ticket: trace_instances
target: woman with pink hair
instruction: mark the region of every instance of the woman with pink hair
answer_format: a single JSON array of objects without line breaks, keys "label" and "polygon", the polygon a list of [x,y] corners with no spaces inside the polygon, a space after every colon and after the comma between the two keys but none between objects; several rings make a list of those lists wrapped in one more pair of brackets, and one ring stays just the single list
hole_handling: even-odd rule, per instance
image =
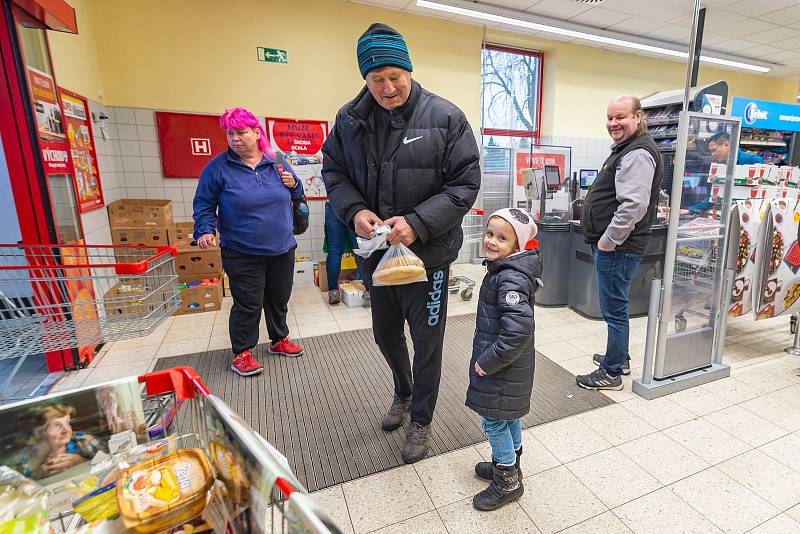
[{"label": "woman with pink hair", "polygon": [[226,110],[219,121],[227,136],[228,149],[211,160],[202,171],[194,199],[194,235],[199,236],[198,247],[203,248],[217,246],[216,233],[219,232],[223,266],[229,278],[234,302],[229,319],[229,330],[234,358],[230,366],[232,371],[243,377],[262,373],[264,367],[253,358],[252,351],[257,344],[262,310],[265,316],[270,342],[268,354],[292,357],[303,355],[303,348],[289,341],[286,318],[292,287],[296,242],[293,235],[293,217],[292,200],[303,197],[303,188],[290,166],[270,149],[264,130],[255,116],[248,110],[239,107]]}]

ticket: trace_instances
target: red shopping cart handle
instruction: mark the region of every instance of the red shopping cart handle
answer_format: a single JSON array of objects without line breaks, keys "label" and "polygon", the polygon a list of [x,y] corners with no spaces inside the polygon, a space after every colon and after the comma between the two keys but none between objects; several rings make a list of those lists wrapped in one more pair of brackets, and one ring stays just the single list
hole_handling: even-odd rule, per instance
[{"label": "red shopping cart handle", "polygon": [[186,366],[181,366],[145,374],[138,377],[138,381],[145,384],[147,395],[157,395],[167,393],[174,393],[177,400],[181,401],[194,398],[198,392],[202,397],[208,397],[210,392],[203,383],[200,377],[192,367]]}]

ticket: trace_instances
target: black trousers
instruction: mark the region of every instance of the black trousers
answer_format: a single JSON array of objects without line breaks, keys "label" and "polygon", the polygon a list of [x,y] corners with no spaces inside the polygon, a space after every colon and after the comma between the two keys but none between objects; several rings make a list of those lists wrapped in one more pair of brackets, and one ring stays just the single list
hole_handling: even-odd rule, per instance
[{"label": "black trousers", "polygon": [[[448,294],[449,265],[428,272],[428,281],[399,286],[372,286],[370,290],[374,338],[393,374],[395,394],[401,397],[412,396],[411,421],[424,425],[431,424],[438,396],[441,374],[443,341],[445,329]],[[408,322],[414,350],[413,365],[410,361],[404,330],[404,322]],[[370,258],[367,263],[369,270],[369,280],[379,258]]]},{"label": "black trousers", "polygon": [[233,353],[237,354],[257,346],[259,335],[259,325],[263,309],[270,340],[274,343],[286,338],[289,332],[286,320],[293,282],[295,251],[294,247],[285,253],[275,256],[263,256],[238,253],[227,248],[222,248],[222,257],[223,267],[229,278],[233,304],[229,321],[229,330]]}]

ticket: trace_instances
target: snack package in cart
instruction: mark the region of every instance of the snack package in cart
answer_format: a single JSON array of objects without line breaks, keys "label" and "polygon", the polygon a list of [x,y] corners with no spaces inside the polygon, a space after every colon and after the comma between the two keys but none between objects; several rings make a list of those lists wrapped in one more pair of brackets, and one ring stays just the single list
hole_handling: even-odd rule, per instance
[{"label": "snack package in cart", "polygon": [[394,244],[396,245],[391,245],[378,264],[372,276],[372,285],[377,286],[404,285],[417,282],[427,281],[427,278],[425,266],[421,259],[406,246],[401,243]]},{"label": "snack package in cart", "polygon": [[0,533],[46,534],[49,532],[48,517],[48,492],[32,480],[5,466],[0,466]]}]

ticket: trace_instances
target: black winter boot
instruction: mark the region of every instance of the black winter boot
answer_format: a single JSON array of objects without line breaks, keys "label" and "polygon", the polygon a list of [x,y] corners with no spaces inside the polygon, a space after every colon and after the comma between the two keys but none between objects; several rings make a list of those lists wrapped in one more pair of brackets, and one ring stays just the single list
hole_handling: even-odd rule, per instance
[{"label": "black winter boot", "polygon": [[522,480],[519,475],[515,466],[506,466],[499,464],[494,467],[493,478],[489,486],[484,490],[475,495],[473,499],[473,505],[477,510],[486,511],[496,510],[502,506],[517,499],[523,495],[524,491]]},{"label": "black winter boot", "polygon": [[[480,462],[475,465],[475,474],[480,478],[487,480],[492,480],[494,473],[494,467],[496,463],[492,458],[492,462]],[[519,478],[522,479],[523,475],[520,466],[520,458],[522,454],[522,445],[519,448],[515,450],[516,456],[516,461],[515,466],[518,472]]]}]

